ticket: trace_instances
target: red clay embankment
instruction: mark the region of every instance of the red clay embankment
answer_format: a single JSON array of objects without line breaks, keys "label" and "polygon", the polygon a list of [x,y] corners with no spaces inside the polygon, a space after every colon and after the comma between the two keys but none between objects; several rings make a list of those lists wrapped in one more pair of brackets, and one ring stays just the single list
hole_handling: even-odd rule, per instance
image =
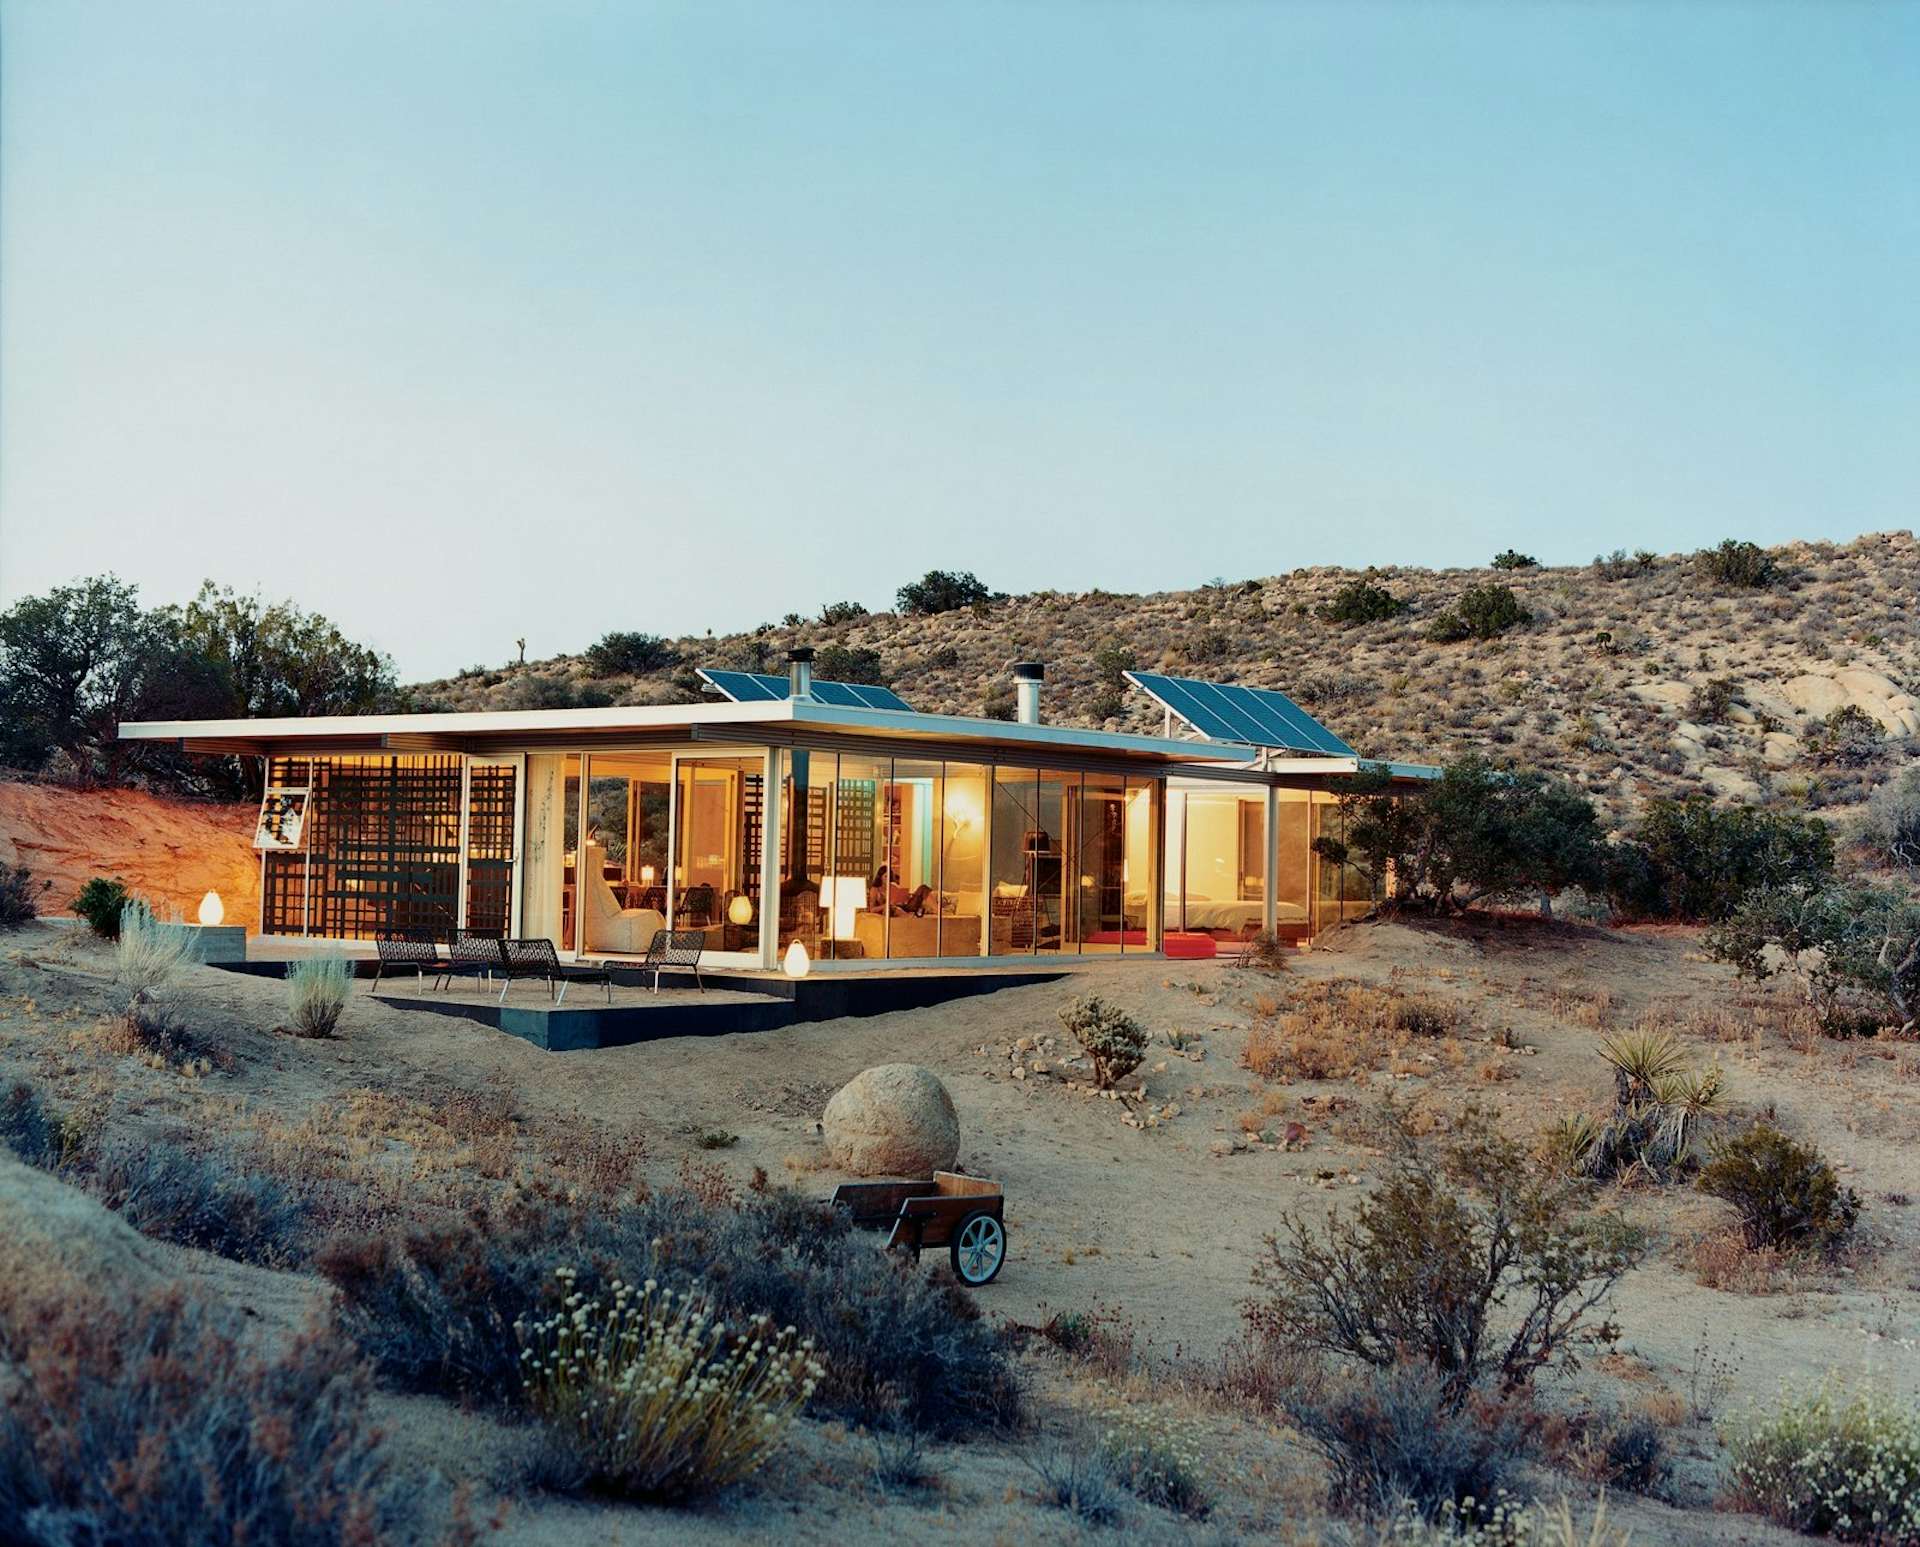
[{"label": "red clay embankment", "polygon": [[258,808],[251,804],[238,805],[173,799],[127,789],[78,790],[56,785],[0,781],[0,863],[25,864],[36,877],[54,882],[41,901],[42,913],[67,913],[73,895],[93,876],[119,877],[135,893],[148,899],[162,915],[175,908],[191,920],[208,889],[221,893],[228,922],[258,926],[259,861],[250,844]]}]

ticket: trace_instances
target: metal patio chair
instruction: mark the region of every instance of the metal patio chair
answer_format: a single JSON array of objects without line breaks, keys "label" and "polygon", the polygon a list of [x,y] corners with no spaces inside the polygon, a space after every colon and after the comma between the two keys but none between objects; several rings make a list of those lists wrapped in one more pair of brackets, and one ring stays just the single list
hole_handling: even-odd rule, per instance
[{"label": "metal patio chair", "polygon": [[439,964],[436,988],[444,984],[450,987],[453,979],[462,976],[483,977],[490,989],[493,974],[502,969],[501,941],[495,936],[471,934],[463,931],[456,934],[450,946],[447,958]]},{"label": "metal patio chair", "polygon": [[658,993],[661,973],[669,969],[688,969],[692,971],[699,991],[704,992],[704,984],[699,972],[699,961],[707,939],[706,931],[699,929],[676,929],[658,931],[650,943],[641,967],[642,974],[652,970],[654,992]]},{"label": "metal patio chair", "polygon": [[431,936],[418,931],[402,931],[376,937],[377,965],[368,992],[377,992],[382,979],[389,971],[398,972],[410,969],[416,972],[416,993],[423,991],[425,974],[430,970],[436,974],[436,984],[443,965],[437,944]]}]

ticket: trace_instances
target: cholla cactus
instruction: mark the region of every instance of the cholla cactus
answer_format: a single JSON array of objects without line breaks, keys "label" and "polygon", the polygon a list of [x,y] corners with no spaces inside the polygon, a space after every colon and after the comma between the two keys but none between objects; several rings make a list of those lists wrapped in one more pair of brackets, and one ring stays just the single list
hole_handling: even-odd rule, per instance
[{"label": "cholla cactus", "polygon": [[678,1294],[650,1279],[638,1287],[615,1279],[605,1299],[579,1294],[573,1269],[557,1270],[564,1299],[555,1315],[514,1328],[522,1344],[523,1384],[529,1403],[573,1452],[594,1484],[635,1498],[675,1499],[717,1490],[754,1472],[769,1458],[825,1373],[809,1339],[796,1341],[794,1327],[776,1330],[765,1315],[730,1329],[698,1287]]},{"label": "cholla cactus", "polygon": [[1105,1089],[1138,1067],[1144,1056],[1149,1039],[1147,1031],[1123,1011],[1096,996],[1088,996],[1076,1000],[1058,1012],[1063,1025],[1076,1039],[1092,1060],[1097,1085]]}]

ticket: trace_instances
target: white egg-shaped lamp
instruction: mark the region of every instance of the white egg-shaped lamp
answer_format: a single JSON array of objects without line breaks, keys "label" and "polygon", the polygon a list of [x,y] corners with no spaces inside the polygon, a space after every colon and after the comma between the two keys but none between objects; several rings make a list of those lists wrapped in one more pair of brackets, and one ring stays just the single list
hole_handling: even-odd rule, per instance
[{"label": "white egg-shaped lamp", "polygon": [[803,978],[810,972],[810,957],[803,943],[796,939],[789,947],[783,959],[783,972],[791,978]]},{"label": "white egg-shaped lamp", "polygon": [[204,926],[211,927],[221,925],[224,919],[224,904],[217,891],[209,890],[201,900],[198,911],[198,922]]},{"label": "white egg-shaped lamp", "polygon": [[728,915],[731,922],[738,926],[745,926],[752,922],[754,911],[753,899],[743,892],[733,898],[729,904]]}]

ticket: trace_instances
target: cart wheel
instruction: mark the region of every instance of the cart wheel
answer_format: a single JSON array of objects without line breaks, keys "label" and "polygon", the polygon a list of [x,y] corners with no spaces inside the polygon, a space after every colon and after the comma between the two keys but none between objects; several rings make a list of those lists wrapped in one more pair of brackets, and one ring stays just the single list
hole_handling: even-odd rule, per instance
[{"label": "cart wheel", "polygon": [[1000,1220],[985,1212],[975,1212],[964,1219],[953,1237],[950,1249],[951,1261],[955,1275],[968,1287],[981,1287],[991,1282],[997,1275],[1006,1258],[1006,1233]]}]

